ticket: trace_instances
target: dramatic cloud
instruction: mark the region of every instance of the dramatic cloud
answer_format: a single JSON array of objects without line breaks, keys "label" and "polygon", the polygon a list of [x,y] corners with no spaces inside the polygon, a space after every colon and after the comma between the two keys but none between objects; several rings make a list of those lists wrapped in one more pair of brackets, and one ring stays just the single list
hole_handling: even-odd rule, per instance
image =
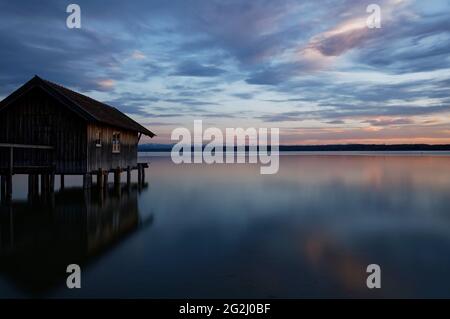
[{"label": "dramatic cloud", "polygon": [[183,76],[206,77],[212,77],[220,75],[226,71],[224,70],[216,67],[210,66],[205,66],[195,62],[184,62],[179,65],[178,65],[174,74],[174,75]]},{"label": "dramatic cloud", "polygon": [[[161,144],[167,142],[168,130],[175,123],[189,126],[194,118],[204,119],[221,126],[279,126],[284,132],[282,143],[329,141],[332,136],[343,141],[406,140],[409,133],[411,140],[441,141],[450,131],[450,3],[446,0],[381,0],[376,2],[381,8],[381,29],[367,28],[367,3],[356,0],[251,0],[190,0],[136,0],[131,4],[125,1],[113,0],[107,2],[80,0],[82,29],[66,28],[66,3],[57,0],[39,1],[0,1],[0,98],[5,96],[36,74],[109,103],[145,124],[158,133]],[[312,128],[306,133],[300,126]]]}]

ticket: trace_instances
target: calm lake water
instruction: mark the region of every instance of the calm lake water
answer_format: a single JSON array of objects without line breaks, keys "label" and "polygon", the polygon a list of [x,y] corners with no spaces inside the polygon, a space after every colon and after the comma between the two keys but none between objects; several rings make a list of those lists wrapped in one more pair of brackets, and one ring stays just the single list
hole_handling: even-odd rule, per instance
[{"label": "calm lake water", "polygon": [[[80,177],[66,179],[66,189],[49,198],[27,199],[27,181],[25,176],[15,176],[14,200],[11,206],[3,206],[0,218],[0,297],[46,297],[247,298],[360,297],[450,297],[450,156],[304,156],[281,156],[279,173],[275,175],[259,175],[259,165],[174,165],[168,157],[149,158],[150,165],[146,173],[148,187],[117,190],[82,192]],[[382,273],[382,288],[373,292],[366,287],[366,266],[373,263],[380,264]],[[77,262],[82,267],[82,289],[66,289],[66,265]]]}]

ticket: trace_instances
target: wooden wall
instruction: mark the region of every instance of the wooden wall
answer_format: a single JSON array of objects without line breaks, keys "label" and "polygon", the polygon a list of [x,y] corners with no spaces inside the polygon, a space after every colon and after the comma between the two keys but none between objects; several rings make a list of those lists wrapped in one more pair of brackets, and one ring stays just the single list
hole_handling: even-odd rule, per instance
[{"label": "wooden wall", "polygon": [[[118,167],[122,168],[126,168],[127,166],[134,167],[137,165],[137,155],[138,133],[110,127],[99,124],[88,124],[87,129],[87,138],[88,142],[87,146],[88,160],[88,172],[94,172],[100,169],[105,170],[111,170]],[[112,153],[112,138],[114,132],[120,132],[120,153]],[[101,147],[96,146],[97,133],[100,129],[102,135]]]},{"label": "wooden wall", "polygon": [[[49,145],[54,147],[55,151],[31,150],[14,149],[14,166],[46,166],[54,163],[57,173],[72,174],[81,174],[85,172],[87,167],[87,142],[86,122],[79,117],[66,107],[61,105],[58,101],[47,94],[41,89],[36,87],[19,99],[0,112],[0,143],[7,143]],[[0,167],[7,167],[7,149],[0,147]]]},{"label": "wooden wall", "polygon": [[[0,112],[0,143],[28,144],[53,146],[55,151],[14,149],[14,167],[48,166],[54,164],[57,174],[84,174],[98,171],[98,169],[111,170],[118,167],[124,168],[137,166],[137,155],[138,133],[110,127],[100,124],[92,124],[85,121],[68,108],[39,88],[33,88],[30,92]],[[9,150],[5,148],[0,148],[0,169],[8,167]],[[120,132],[120,153],[112,153],[112,137],[114,132]],[[102,133],[101,147],[96,146],[97,133],[100,129]]]}]

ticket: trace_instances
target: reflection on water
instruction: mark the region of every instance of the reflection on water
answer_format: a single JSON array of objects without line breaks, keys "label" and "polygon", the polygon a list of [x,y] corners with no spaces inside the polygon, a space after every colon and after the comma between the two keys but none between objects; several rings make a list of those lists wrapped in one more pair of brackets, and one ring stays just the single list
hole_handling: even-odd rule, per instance
[{"label": "reflection on water", "polygon": [[[113,248],[115,244],[137,230],[142,224],[138,210],[138,188],[118,189],[85,192],[82,188],[71,188],[50,195],[31,198],[26,201],[15,201],[10,204],[1,206],[0,221],[0,272],[20,289],[33,295],[40,295],[65,282],[67,265],[74,263],[79,265],[83,268],[98,257]],[[152,222],[151,218],[146,221],[147,225]]]},{"label": "reflection on water", "polygon": [[[68,190],[55,195],[55,199],[42,203],[16,202],[1,215],[2,259],[0,269],[0,296],[29,296],[30,292],[52,297],[232,298],[369,297],[450,297],[450,157],[420,156],[281,156],[279,173],[275,175],[259,175],[259,165],[174,165],[169,158],[152,158],[147,173],[149,189],[116,197],[112,193],[101,200],[93,193],[88,198],[79,190]],[[79,261],[82,265],[82,289],[68,290],[65,286],[65,265]],[[382,271],[382,289],[375,291],[366,289],[366,266],[372,263],[380,264]],[[153,217],[152,227],[137,227],[144,221]]]}]

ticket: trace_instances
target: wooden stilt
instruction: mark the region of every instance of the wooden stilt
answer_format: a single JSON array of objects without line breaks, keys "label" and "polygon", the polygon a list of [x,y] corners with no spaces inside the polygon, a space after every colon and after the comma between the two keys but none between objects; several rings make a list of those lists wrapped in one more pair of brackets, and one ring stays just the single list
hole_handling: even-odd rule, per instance
[{"label": "wooden stilt", "polygon": [[92,185],[92,175],[90,174],[84,174],[83,177],[83,188],[86,189],[90,189]]},{"label": "wooden stilt", "polygon": [[28,174],[28,193],[29,195],[33,193],[32,186],[32,174]]},{"label": "wooden stilt", "polygon": [[131,184],[131,169],[129,165],[127,168],[127,187],[130,188]]},{"label": "wooden stilt", "polygon": [[[106,191],[103,190],[105,189],[99,188],[97,190],[98,199],[98,203],[100,207],[103,207],[104,203],[105,195],[106,195]],[[103,177],[102,175],[102,179],[103,181]]]},{"label": "wooden stilt", "polygon": [[42,195],[45,191],[45,179],[44,174],[40,174],[40,191]]},{"label": "wooden stilt", "polygon": [[140,164],[139,163],[137,167],[138,173],[138,186],[140,187],[142,184],[142,165]]},{"label": "wooden stilt", "polygon": [[118,168],[114,170],[114,190],[117,196],[121,197],[121,170],[118,166]]},{"label": "wooden stilt", "polygon": [[36,195],[35,184],[35,175],[33,174],[29,174],[28,177],[28,196],[31,197]]},{"label": "wooden stilt", "polygon": [[107,171],[106,170],[103,176],[103,186],[106,191],[108,188],[108,182],[109,172]]},{"label": "wooden stilt", "polygon": [[142,165],[142,169],[141,167],[142,171],[142,185],[146,184],[145,183],[145,165]]},{"label": "wooden stilt", "polygon": [[39,175],[37,174],[32,174],[33,178],[32,179],[32,183],[33,193],[36,195],[38,195],[39,191]]},{"label": "wooden stilt", "polygon": [[49,192],[52,193],[54,192],[55,178],[55,173],[53,172],[52,171],[49,175]]},{"label": "wooden stilt", "polygon": [[84,191],[84,201],[86,206],[87,212],[88,213],[89,213],[91,205],[91,189],[89,188],[85,188]]},{"label": "wooden stilt", "polygon": [[121,180],[121,169],[118,167],[114,172],[114,186],[116,187],[120,186]]},{"label": "wooden stilt", "polygon": [[103,189],[104,187],[104,181],[103,174],[104,174],[102,169],[99,169],[98,173],[97,171],[97,186],[99,189]]},{"label": "wooden stilt", "polygon": [[6,177],[5,175],[1,175],[1,200],[4,201],[6,197]]},{"label": "wooden stilt", "polygon": [[48,178],[48,174],[41,174],[41,194],[45,194],[48,193],[48,185],[49,183]]}]

